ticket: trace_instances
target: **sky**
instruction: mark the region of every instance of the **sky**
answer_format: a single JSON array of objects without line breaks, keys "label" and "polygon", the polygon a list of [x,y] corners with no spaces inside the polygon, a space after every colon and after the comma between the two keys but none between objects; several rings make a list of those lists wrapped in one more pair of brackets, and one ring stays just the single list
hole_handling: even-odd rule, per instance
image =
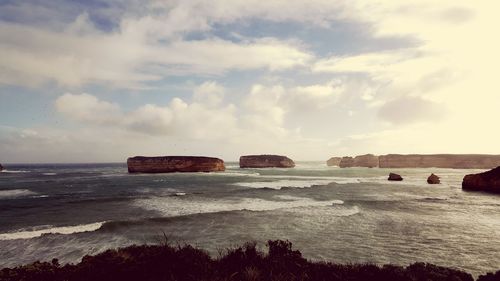
[{"label": "sky", "polygon": [[498,75],[500,40],[498,34],[500,1],[429,0],[409,1],[387,0],[326,0],[292,1],[279,0],[147,1],[132,0],[28,1],[0,0],[0,163],[121,162],[134,155],[206,155],[233,161],[246,154],[282,154],[297,160],[326,160],[332,156],[398,153],[475,153],[500,154],[500,89]]}]

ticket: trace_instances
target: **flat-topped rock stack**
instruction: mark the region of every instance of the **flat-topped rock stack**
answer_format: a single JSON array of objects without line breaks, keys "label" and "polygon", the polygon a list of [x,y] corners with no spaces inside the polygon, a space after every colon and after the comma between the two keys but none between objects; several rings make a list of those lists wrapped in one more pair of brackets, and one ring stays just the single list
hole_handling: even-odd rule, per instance
[{"label": "flat-topped rock stack", "polygon": [[285,156],[275,155],[247,155],[240,157],[239,162],[240,168],[292,168],[296,166],[293,160]]},{"label": "flat-topped rock stack", "polygon": [[500,155],[470,154],[392,154],[377,156],[371,154],[359,155],[361,156],[351,157],[347,156],[341,158],[337,165],[337,161],[338,157],[332,157],[327,162],[327,166],[337,166],[344,168],[349,167],[368,167],[391,168],[443,168],[466,169],[489,169],[500,166]]},{"label": "flat-topped rock stack", "polygon": [[127,159],[128,169],[129,173],[161,173],[184,172],[211,172],[224,171],[225,169],[224,161],[218,158],[197,156],[158,156],[154,157],[136,156]]},{"label": "flat-topped rock stack", "polygon": [[0,163],[0,170],[1,172],[4,168]]}]

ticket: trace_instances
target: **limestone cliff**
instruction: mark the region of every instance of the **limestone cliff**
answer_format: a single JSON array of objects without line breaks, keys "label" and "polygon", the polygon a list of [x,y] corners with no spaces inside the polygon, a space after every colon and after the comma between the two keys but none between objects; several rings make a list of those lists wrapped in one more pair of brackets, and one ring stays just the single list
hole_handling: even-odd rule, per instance
[{"label": "limestone cliff", "polygon": [[489,171],[477,174],[470,174],[465,176],[462,183],[462,189],[466,190],[475,191],[482,191],[496,193],[500,193],[500,166],[496,168]]},{"label": "limestone cliff", "polygon": [[282,168],[290,168],[295,167],[294,161],[289,158],[285,156],[273,155],[248,155],[240,157],[239,162],[240,168],[269,168],[273,167]]},{"label": "limestone cliff", "polygon": [[183,172],[207,172],[224,171],[225,169],[224,161],[217,158],[193,156],[162,156],[152,157],[137,156],[128,158],[127,163],[129,173],[160,173]]},{"label": "limestone cliff", "polygon": [[354,159],[353,157],[345,156],[344,158],[343,156],[339,164],[339,167],[344,168],[350,167],[354,167]]},{"label": "limestone cliff", "polygon": [[378,156],[376,156],[372,154],[367,154],[363,155],[357,156],[353,158],[347,156],[342,158],[338,166],[344,168],[349,167],[370,167],[368,168],[378,167],[379,163]]},{"label": "limestone cliff", "polygon": [[354,157],[344,156],[346,157],[332,157],[326,162],[330,166],[338,163],[338,166],[343,168],[350,167],[369,167],[392,168],[429,168],[433,167],[440,168],[471,169],[489,169],[500,166],[500,155],[470,154],[405,154],[392,154],[377,156],[370,154],[367,154]]},{"label": "limestone cliff", "polygon": [[339,166],[340,163],[342,159],[341,157],[332,157],[328,160],[327,161],[327,166]]},{"label": "limestone cliff", "polygon": [[433,167],[440,168],[474,169],[490,169],[500,165],[500,155],[461,154],[442,154],[424,155],[412,154],[408,155],[392,154],[379,156],[379,168],[429,168]]}]

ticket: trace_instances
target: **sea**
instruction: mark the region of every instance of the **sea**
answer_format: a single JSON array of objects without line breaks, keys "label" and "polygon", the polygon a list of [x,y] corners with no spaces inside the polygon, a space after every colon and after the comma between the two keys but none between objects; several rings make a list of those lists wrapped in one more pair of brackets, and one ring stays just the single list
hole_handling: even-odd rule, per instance
[{"label": "sea", "polygon": [[[225,172],[206,173],[128,174],[126,164],[54,164],[6,165],[8,169],[0,173],[0,268],[11,267],[36,261],[49,261],[56,257],[62,263],[78,263],[83,256],[134,244],[156,244],[165,242],[182,244],[187,243],[204,249],[216,257],[226,249],[254,240],[263,251],[267,240],[288,239],[307,258],[314,261],[330,261],[338,263],[365,263],[406,265],[416,262],[426,262],[464,270],[475,275],[500,270],[500,196],[477,192],[464,192],[461,188],[462,176],[482,170],[347,168],[329,167],[323,162],[299,162],[294,169],[240,169],[237,163],[228,162]],[[441,177],[441,185],[430,185],[425,181],[432,172]],[[403,182],[391,182],[386,179],[390,171],[403,175]]]}]

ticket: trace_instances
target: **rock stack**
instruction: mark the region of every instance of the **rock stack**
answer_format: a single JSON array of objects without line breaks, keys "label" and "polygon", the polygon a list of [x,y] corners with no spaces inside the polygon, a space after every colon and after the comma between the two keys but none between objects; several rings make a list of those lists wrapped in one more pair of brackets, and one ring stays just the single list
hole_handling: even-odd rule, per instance
[{"label": "rock stack", "polygon": [[327,161],[327,166],[339,166],[340,163],[342,159],[341,157],[332,157],[328,160]]},{"label": "rock stack", "polygon": [[432,173],[428,178],[427,181],[428,184],[440,184],[440,178],[436,175]]},{"label": "rock stack", "polygon": [[462,185],[462,189],[466,190],[475,191],[482,191],[496,193],[500,193],[500,166],[489,171],[477,174],[472,174],[466,175],[463,179]]},{"label": "rock stack", "polygon": [[224,171],[225,169],[224,161],[218,158],[194,156],[162,156],[152,157],[137,156],[128,158],[127,163],[129,173],[161,173],[184,172],[209,172]]},{"label": "rock stack", "polygon": [[390,172],[388,179],[390,181],[402,181],[403,179],[399,174],[391,173]]},{"label": "rock stack", "polygon": [[273,168],[271,167],[280,168],[292,168],[296,166],[293,160],[285,156],[275,155],[247,155],[240,157],[239,162],[240,168]]}]

